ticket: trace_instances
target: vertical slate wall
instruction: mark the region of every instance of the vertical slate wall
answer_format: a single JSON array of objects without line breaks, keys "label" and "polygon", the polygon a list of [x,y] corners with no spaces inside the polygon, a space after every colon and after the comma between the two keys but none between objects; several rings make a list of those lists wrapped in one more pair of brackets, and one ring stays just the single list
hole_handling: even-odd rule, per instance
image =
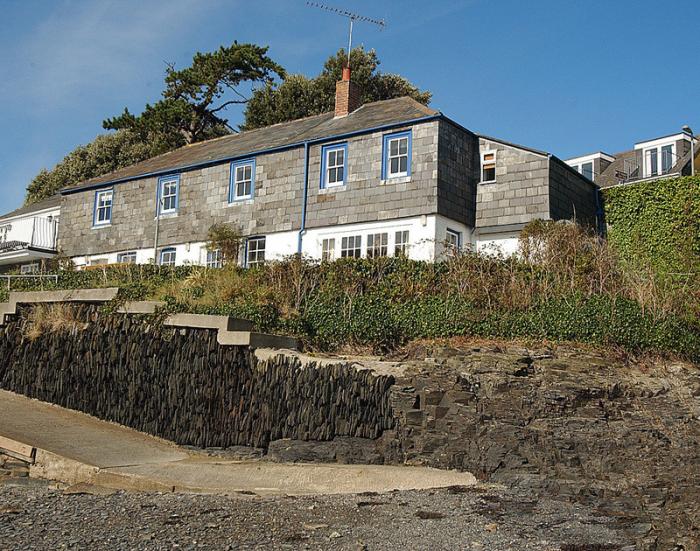
[{"label": "vertical slate wall", "polygon": [[547,156],[486,139],[480,138],[481,151],[496,150],[496,182],[490,183],[478,184],[476,224],[476,228],[486,228],[498,225],[524,224],[532,220],[549,218],[549,161]]},{"label": "vertical slate wall", "polygon": [[550,180],[549,191],[550,215],[553,220],[570,220],[575,218],[578,223],[595,227],[596,223],[596,201],[597,187],[559,159],[552,157],[550,163]]},{"label": "vertical slate wall", "polygon": [[165,328],[149,319],[122,315],[108,316],[100,314],[92,307],[81,306],[77,309],[82,319],[92,319],[83,331],[47,333],[32,341],[24,337],[25,312],[0,328],[0,388],[77,410],[185,445],[225,447],[235,445],[266,447],[270,441],[285,438],[301,440],[331,440],[339,435],[375,439],[394,426],[389,399],[393,376],[379,376],[341,364],[330,366],[300,365],[297,359],[280,355],[264,362],[258,361],[247,347],[218,346],[214,330]]}]

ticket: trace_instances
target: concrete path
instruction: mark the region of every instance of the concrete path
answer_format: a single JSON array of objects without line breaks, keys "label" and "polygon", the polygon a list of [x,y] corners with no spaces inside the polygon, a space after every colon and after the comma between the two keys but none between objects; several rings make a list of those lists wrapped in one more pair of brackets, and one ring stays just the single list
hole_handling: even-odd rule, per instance
[{"label": "concrete path", "polygon": [[282,464],[263,461],[239,462],[219,459],[182,449],[171,443],[77,412],[0,390],[0,436],[37,448],[36,463],[30,469],[30,475],[62,481],[68,484],[87,483],[113,488],[148,491],[178,491],[212,493],[250,492],[261,495],[291,495],[378,492],[476,484],[472,474],[418,467],[323,464]]}]

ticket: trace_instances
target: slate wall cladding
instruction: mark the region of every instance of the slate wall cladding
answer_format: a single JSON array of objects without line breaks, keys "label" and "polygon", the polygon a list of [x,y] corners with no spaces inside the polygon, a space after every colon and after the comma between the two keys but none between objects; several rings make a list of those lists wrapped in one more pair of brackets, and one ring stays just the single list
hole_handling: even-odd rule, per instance
[{"label": "slate wall cladding", "polygon": [[[228,204],[230,162],[180,173],[179,210],[176,216],[166,215],[161,218],[159,229],[159,246],[201,241],[205,241],[209,227],[216,222],[237,224],[245,235],[262,234],[299,229],[301,217],[303,168],[303,148],[256,156],[255,199]],[[69,256],[88,255],[152,247],[154,242],[157,178],[153,177],[115,184],[112,224],[104,228],[92,229],[94,191],[87,191],[63,196],[59,249]]]},{"label": "slate wall cladding", "polygon": [[259,361],[248,348],[217,345],[216,330],[164,328],[150,318],[101,314],[94,306],[77,306],[78,319],[91,320],[83,330],[46,333],[33,340],[25,338],[23,327],[27,309],[0,328],[0,388],[77,410],[182,444],[204,447],[252,446],[265,448],[270,441],[285,438],[326,441],[345,437],[375,439],[395,424],[389,400],[393,377],[374,374],[347,364],[326,366],[300,365],[298,359],[282,355]]},{"label": "slate wall cladding", "polygon": [[523,224],[535,219],[549,219],[549,162],[546,156],[533,153],[484,138],[479,139],[481,151],[496,150],[496,182],[477,184],[476,215],[476,227],[481,228],[499,225]]},{"label": "slate wall cladding", "polygon": [[552,158],[550,162],[549,192],[550,214],[553,220],[570,220],[574,219],[580,223],[594,227],[596,226],[596,200],[597,188],[585,178],[556,158]]},{"label": "slate wall cladding", "polygon": [[[380,132],[354,137],[348,140],[347,182],[341,189],[320,190],[320,166],[321,144],[309,147],[309,166],[307,228],[399,218],[437,212],[438,136],[438,121],[433,121],[390,131],[412,130],[412,171],[409,177],[381,181],[382,137],[386,132]],[[228,204],[230,162],[181,173],[178,215],[161,217],[159,228],[159,246],[205,241],[208,229],[215,222],[237,223],[244,235],[266,234],[300,229],[303,195],[304,149],[300,148],[256,156],[255,199]],[[59,248],[68,256],[91,255],[152,247],[154,243],[157,177],[134,180],[114,185],[114,200],[111,226],[92,228],[95,191],[91,190],[63,196]],[[443,191],[443,204],[462,201],[463,191],[456,197],[450,198],[452,187]]]},{"label": "slate wall cladding", "polygon": [[[310,176],[307,213],[307,227],[311,228],[400,218],[437,213],[438,137],[438,121],[425,123],[359,136],[348,141],[347,175],[345,186],[320,189],[321,145],[310,147],[309,172]],[[411,175],[406,177],[381,180],[383,135],[412,130],[412,146]]]},{"label": "slate wall cladding", "polygon": [[438,213],[451,219],[459,221],[471,227],[475,226],[476,216],[477,187],[480,176],[479,140],[476,135],[442,120],[439,124],[438,153],[439,162],[438,171]]}]

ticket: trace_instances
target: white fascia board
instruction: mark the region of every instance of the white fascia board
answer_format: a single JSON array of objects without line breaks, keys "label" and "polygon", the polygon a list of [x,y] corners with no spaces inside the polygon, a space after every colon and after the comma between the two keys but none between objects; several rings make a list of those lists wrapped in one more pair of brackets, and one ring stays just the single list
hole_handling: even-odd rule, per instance
[{"label": "white fascia board", "polygon": [[690,141],[690,135],[683,133],[679,133],[677,134],[671,135],[647,141],[641,142],[636,143],[634,147],[635,150],[657,147],[670,144],[680,140],[685,140]]},{"label": "white fascia board", "polygon": [[607,160],[611,162],[615,161],[615,157],[602,152],[597,152],[595,153],[578,157],[567,159],[563,162],[570,165],[575,165],[584,163],[592,161],[599,158]]}]

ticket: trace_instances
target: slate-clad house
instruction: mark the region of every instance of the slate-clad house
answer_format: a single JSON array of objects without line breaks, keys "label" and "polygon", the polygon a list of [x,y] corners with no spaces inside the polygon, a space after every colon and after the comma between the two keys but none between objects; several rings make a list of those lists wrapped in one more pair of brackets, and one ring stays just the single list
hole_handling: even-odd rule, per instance
[{"label": "slate-clad house", "polygon": [[691,155],[697,167],[700,166],[700,153],[699,140],[686,128],[682,132],[636,143],[633,149],[612,155],[600,151],[595,153],[566,160],[566,163],[588,178],[594,181],[602,188],[634,182],[681,176],[691,174]]},{"label": "slate-clad house", "polygon": [[300,252],[318,259],[405,254],[413,258],[430,260],[439,257],[447,246],[501,246],[512,251],[518,230],[534,218],[571,219],[596,224],[597,186],[550,154],[474,134],[438,112],[407,97],[361,105],[348,71],[337,85],[336,111],[195,144],[62,190],[62,212],[59,248],[79,266],[121,262],[219,265],[219,252],[206,249],[207,231],[214,222],[226,222],[238,227],[246,238],[241,260],[246,266]]}]

